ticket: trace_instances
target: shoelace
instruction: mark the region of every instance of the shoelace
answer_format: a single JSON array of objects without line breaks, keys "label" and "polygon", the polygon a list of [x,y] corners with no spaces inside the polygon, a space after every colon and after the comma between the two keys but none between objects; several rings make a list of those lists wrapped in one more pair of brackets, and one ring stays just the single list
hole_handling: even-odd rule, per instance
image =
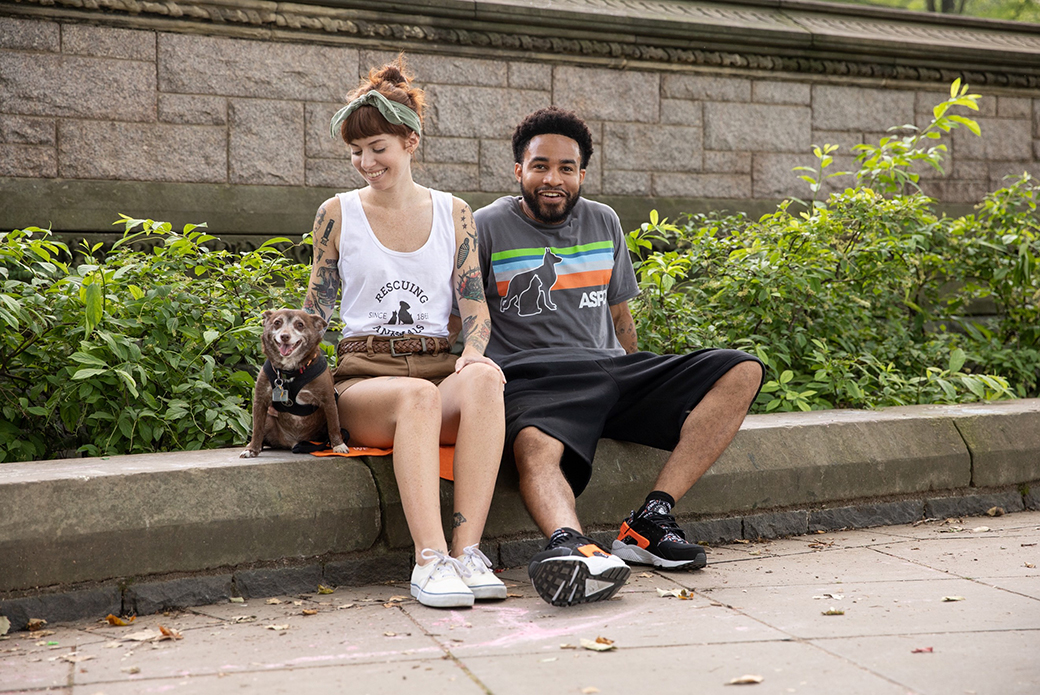
[{"label": "shoelace", "polygon": [[424,559],[435,561],[435,565],[430,575],[431,580],[436,575],[439,577],[450,571],[457,576],[469,576],[470,570],[467,568],[458,560],[445,553],[428,548],[421,550],[420,556]]},{"label": "shoelace", "polygon": [[[479,548],[477,544],[463,548],[463,558],[469,557],[473,565],[478,568],[483,567],[489,568],[493,565],[490,560]],[[465,566],[466,563],[462,563],[466,571],[466,576],[470,575],[474,572]]]},{"label": "shoelace", "polygon": [[684,532],[675,521],[674,516],[650,513],[641,515],[645,519],[664,529],[665,534],[662,540],[683,543],[687,543]]}]

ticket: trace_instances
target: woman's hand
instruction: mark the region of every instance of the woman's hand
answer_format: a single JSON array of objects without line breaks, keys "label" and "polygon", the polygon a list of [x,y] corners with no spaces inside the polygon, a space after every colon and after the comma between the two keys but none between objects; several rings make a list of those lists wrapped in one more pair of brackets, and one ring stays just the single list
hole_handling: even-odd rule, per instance
[{"label": "woman's hand", "polygon": [[503,384],[507,381],[500,367],[492,360],[472,349],[465,348],[455,364],[455,372],[458,373],[468,365],[481,363],[490,365],[496,369],[499,373]]}]

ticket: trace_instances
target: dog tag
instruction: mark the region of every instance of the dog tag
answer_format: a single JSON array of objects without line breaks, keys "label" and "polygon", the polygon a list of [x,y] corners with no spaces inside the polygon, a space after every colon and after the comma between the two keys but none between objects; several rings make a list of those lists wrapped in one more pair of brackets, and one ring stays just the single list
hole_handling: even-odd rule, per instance
[{"label": "dog tag", "polygon": [[280,383],[276,382],[272,390],[272,401],[280,403],[289,403],[289,391],[283,387]]}]

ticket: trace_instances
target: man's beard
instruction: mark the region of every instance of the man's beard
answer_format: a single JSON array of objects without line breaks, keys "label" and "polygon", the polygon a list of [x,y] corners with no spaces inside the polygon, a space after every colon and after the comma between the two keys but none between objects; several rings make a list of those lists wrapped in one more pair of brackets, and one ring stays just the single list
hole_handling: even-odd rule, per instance
[{"label": "man's beard", "polygon": [[[580,198],[582,190],[580,186],[577,193],[573,195],[562,189],[550,187],[543,187],[533,191],[526,189],[521,182],[520,186],[523,199],[528,210],[535,220],[543,224],[554,225],[563,222],[568,216]],[[544,207],[542,202],[537,195],[538,191],[544,191],[551,190],[563,194],[566,201],[558,213],[554,213]]]}]

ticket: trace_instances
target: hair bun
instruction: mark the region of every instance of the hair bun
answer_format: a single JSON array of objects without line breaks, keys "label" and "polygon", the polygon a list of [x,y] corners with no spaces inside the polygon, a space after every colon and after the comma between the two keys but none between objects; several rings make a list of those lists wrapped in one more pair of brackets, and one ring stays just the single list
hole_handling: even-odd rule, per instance
[{"label": "hair bun", "polygon": [[389,64],[384,66],[378,71],[374,77],[378,80],[393,83],[395,86],[409,83],[409,81],[403,74],[401,66],[394,64]]}]

